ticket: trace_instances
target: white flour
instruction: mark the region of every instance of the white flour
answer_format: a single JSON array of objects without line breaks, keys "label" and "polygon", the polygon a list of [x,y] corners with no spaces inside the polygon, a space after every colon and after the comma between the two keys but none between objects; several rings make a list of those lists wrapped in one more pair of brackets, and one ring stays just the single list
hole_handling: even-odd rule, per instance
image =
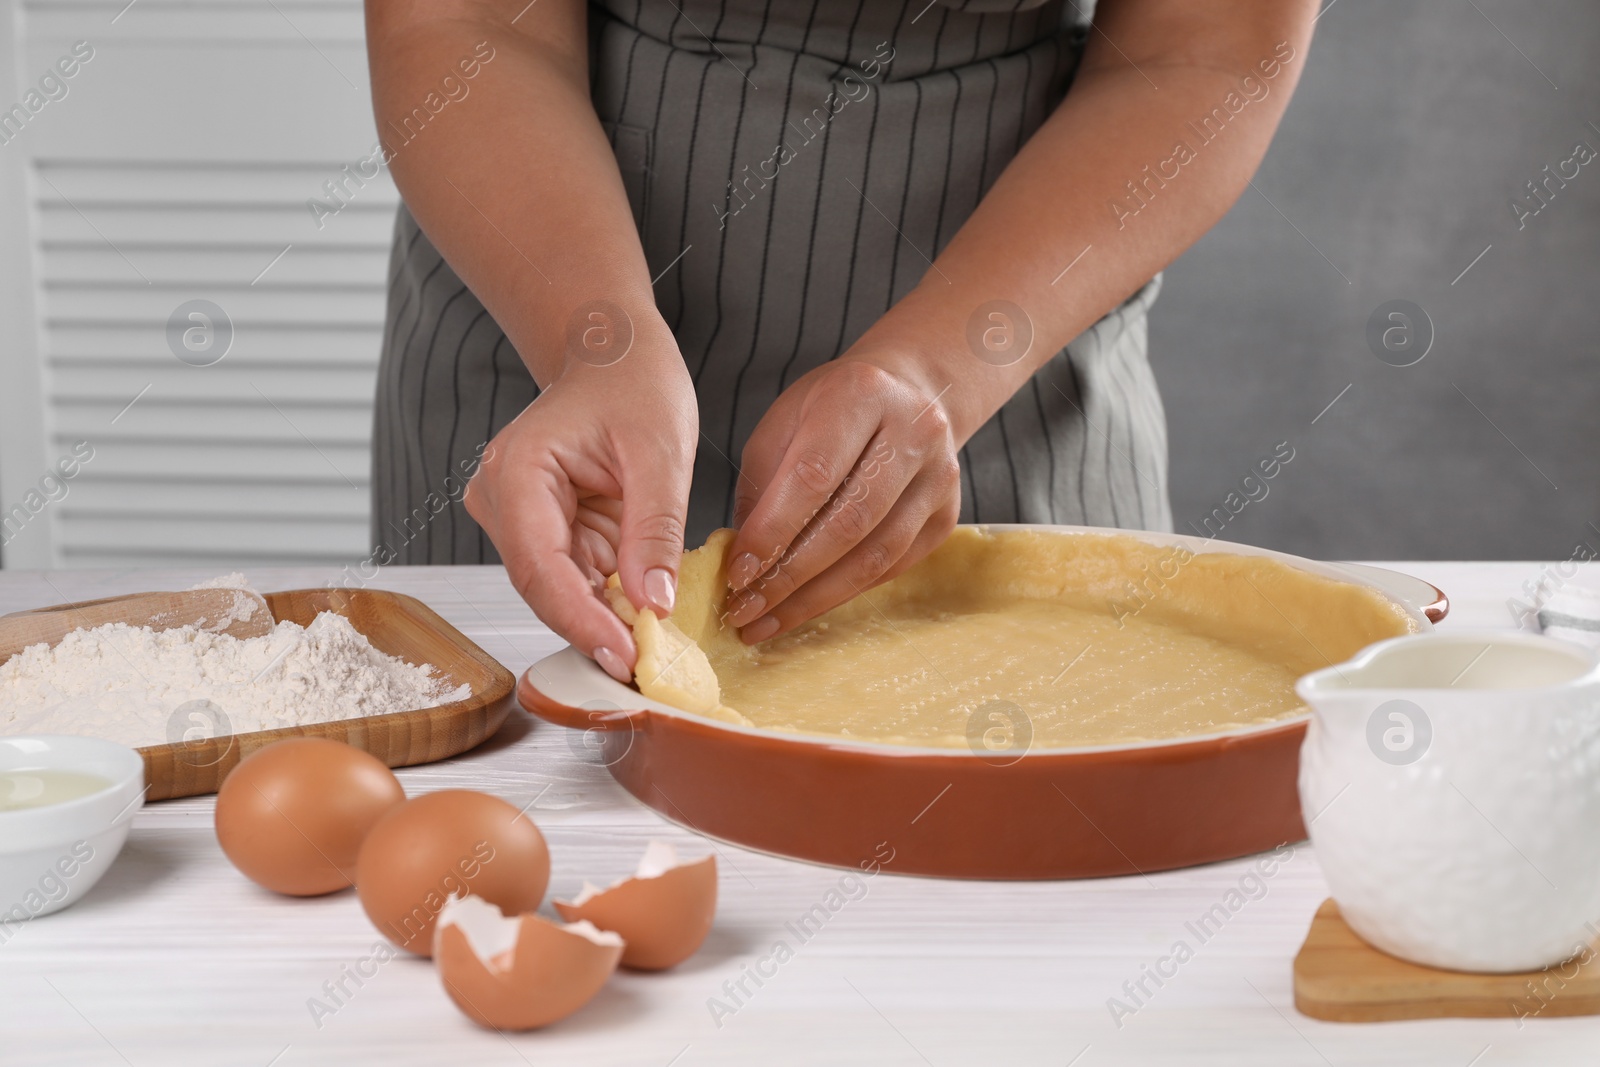
[{"label": "white flour", "polygon": [[[342,615],[323,611],[306,628],[285,620],[264,636],[244,640],[185,627],[160,631],[118,623],[70,633],[53,648],[43,644],[29,647],[0,666],[0,735],[59,733],[95,736],[134,747],[425,708],[471,696],[469,686],[449,687],[430,665],[415,666],[376,650]],[[249,588],[239,576],[231,575],[206,586]]]}]

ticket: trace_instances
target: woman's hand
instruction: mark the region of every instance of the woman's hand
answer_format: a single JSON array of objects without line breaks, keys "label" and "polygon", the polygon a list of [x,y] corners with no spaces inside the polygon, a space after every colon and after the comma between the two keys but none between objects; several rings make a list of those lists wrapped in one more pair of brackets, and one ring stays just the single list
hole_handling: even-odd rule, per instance
[{"label": "woman's hand", "polygon": [[940,398],[905,375],[848,355],[809,372],[782,394],[759,423],[743,450],[736,515],[739,531],[731,549],[729,619],[747,643],[761,641],[785,631],[904,571],[938,545],[955,525],[961,507],[957,444]]},{"label": "woman's hand", "polygon": [[616,571],[630,603],[665,615],[672,611],[698,426],[693,386],[675,345],[670,340],[638,346],[617,363],[598,367],[575,360],[534,402],[494,438],[468,488],[464,504],[498,548],[513,585],[541,619],[620,681],[630,682],[636,653],[630,630],[598,593],[604,576]]}]

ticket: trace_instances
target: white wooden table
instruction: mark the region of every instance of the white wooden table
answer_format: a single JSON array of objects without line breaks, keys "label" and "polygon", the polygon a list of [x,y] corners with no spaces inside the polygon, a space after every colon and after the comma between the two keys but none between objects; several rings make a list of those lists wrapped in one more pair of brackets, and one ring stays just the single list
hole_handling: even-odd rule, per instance
[{"label": "white wooden table", "polygon": [[[1114,1022],[1107,1000],[1118,997],[1247,871],[1246,860],[1142,877],[1036,884],[949,882],[880,874],[761,985],[737,1003],[725,989],[840,879],[840,872],[711,843],[669,824],[631,799],[560,730],[515,712],[499,736],[458,759],[398,772],[410,795],[450,786],[483,789],[532,808],[553,853],[552,894],[570,895],[584,878],[603,883],[629,872],[649,837],[666,837],[693,856],[715,847],[721,870],[721,904],[714,932],[699,955],[669,975],[621,974],[581,1013],[540,1033],[506,1036],[478,1029],[448,1002],[429,963],[407,957],[386,963],[318,1024],[309,1003],[367,955],[378,940],[351,891],[313,900],[280,899],[249,883],[226,863],[212,832],[212,797],[166,802],[145,807],[117,864],[81,904],[24,926],[0,950],[0,1063],[93,1065],[500,1064],[668,1065],[777,1063],[1298,1065],[1395,1064],[1450,1067],[1600,1063],[1600,1018],[1328,1025],[1300,1016],[1292,1006],[1290,964],[1326,887],[1309,846],[1303,844],[1248,903],[1133,1015]],[[419,596],[515,672],[562,645],[522,605],[496,568],[394,568],[371,584]],[[1447,625],[1510,626],[1506,600],[1539,572],[1537,563],[1389,563],[1445,588],[1454,605]],[[185,587],[213,571],[0,574],[0,611],[141,590]],[[336,576],[319,571],[262,568],[249,575],[265,591],[328,583]],[[712,997],[737,1010],[714,1020]]]}]

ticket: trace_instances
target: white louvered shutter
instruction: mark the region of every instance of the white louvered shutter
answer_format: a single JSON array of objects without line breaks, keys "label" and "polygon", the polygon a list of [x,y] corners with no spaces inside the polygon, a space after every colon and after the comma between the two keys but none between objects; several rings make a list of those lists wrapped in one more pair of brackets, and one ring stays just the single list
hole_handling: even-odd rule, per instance
[{"label": "white louvered shutter", "polygon": [[[59,499],[7,533],[7,567],[345,562],[366,556],[372,391],[382,323],[388,241],[397,197],[386,173],[369,182],[319,228],[307,200],[328,198],[322,184],[370,153],[374,143],[359,3],[322,0],[74,3],[37,1],[9,10],[10,58],[0,108],[21,96],[81,40],[95,53],[69,81],[66,97],[46,104],[0,151],[0,224],[6,393],[0,404],[0,507],[12,509],[77,441],[88,441],[94,453]],[[232,348],[213,366],[189,366],[169,350],[166,325],[175,308],[196,298],[221,306],[233,324]]]}]

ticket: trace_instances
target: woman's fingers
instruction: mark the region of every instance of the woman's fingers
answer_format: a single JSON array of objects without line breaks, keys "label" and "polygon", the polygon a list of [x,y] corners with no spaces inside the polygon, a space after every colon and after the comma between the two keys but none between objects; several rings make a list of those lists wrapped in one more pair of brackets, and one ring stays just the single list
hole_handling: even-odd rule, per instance
[{"label": "woman's fingers", "polygon": [[677,574],[684,546],[683,542],[693,457],[655,450],[642,455],[621,455],[622,510],[617,558],[618,572],[624,593],[637,609],[651,608],[660,616],[670,615],[675,605]]},{"label": "woman's fingers", "polygon": [[[742,627],[776,610],[797,591],[851,555],[865,572],[883,573],[898,557],[893,538],[877,532],[915,480],[958,498],[956,463],[949,425],[941,408],[908,383],[879,367],[857,361],[824,367],[797,408],[795,428],[777,472],[741,528],[729,555],[729,622]],[[908,543],[925,517],[945,504],[945,496],[929,501],[914,528],[902,532],[899,539]]]},{"label": "woman's fingers", "polygon": [[[575,521],[578,525],[592,529],[608,542],[614,551],[620,537],[622,502],[605,496],[588,495],[580,498],[575,514]],[[615,572],[614,563],[608,573]]]},{"label": "woman's fingers", "polygon": [[581,507],[578,518],[573,524],[573,540],[574,554],[581,568],[592,568],[591,580],[603,580],[617,571],[615,540],[617,536],[616,532],[606,533],[604,529],[589,525],[586,520]]},{"label": "woman's fingers", "polygon": [[[499,499],[494,513],[482,515],[493,522],[491,533],[514,587],[542,621],[563,638],[593,658],[618,681],[629,682],[636,654],[631,632],[592,585],[574,545],[571,510],[575,510],[571,488],[560,489],[550,483],[551,475],[543,473],[518,486],[512,500]],[[467,498],[469,510],[479,517],[470,487]]]},{"label": "woman's fingers", "polygon": [[774,637],[851,599],[908,569],[944,540],[959,518],[960,495],[949,493],[940,474],[932,472],[918,478],[902,496],[888,517],[862,542],[819,575],[803,585],[779,605],[743,627],[740,638],[751,644]]},{"label": "woman's fingers", "polygon": [[745,589],[777,561],[802,534],[852,472],[879,428],[882,416],[881,400],[866,379],[877,370],[860,364],[841,365],[810,391],[798,412],[796,428],[773,477],[765,485],[759,499],[740,528],[731,550],[728,581],[735,592]]},{"label": "woman's fingers", "polygon": [[864,568],[880,573],[892,565],[912,539],[921,520],[898,534],[885,526],[898,500],[918,473],[915,465],[897,454],[881,435],[873,440],[838,489],[785,551],[778,562],[729,599],[729,622],[740,627],[774,610],[797,590],[851,553],[859,554]]}]

